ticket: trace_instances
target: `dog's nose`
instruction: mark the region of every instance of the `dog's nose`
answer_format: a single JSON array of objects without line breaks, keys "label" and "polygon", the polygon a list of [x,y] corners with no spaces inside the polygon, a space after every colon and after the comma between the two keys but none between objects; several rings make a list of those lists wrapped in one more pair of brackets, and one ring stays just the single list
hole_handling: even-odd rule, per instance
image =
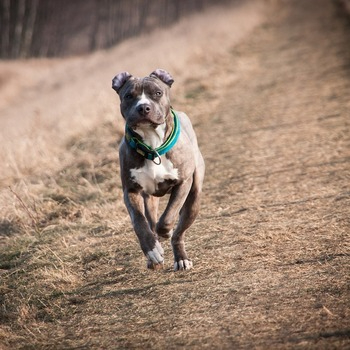
[{"label": "dog's nose", "polygon": [[138,112],[143,115],[146,115],[150,113],[151,109],[150,105],[146,104],[142,104],[138,106],[137,109]]}]

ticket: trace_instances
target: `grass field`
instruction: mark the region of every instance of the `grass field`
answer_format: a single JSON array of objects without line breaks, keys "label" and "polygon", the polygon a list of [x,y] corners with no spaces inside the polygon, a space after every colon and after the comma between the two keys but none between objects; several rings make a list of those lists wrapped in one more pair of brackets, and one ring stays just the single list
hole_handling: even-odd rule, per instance
[{"label": "grass field", "polygon": [[[63,59],[0,62],[0,133],[2,170],[0,178],[0,349],[350,349],[350,118],[350,25],[340,8],[332,0],[296,1],[237,2],[232,8],[217,9],[186,19],[172,28],[130,40],[112,49],[87,56]],[[172,101],[174,108],[188,112],[193,122],[207,167],[201,213],[187,234],[187,249],[194,263],[192,271],[174,273],[170,244],[165,244],[165,268],[160,271],[148,271],[122,200],[117,148],[123,132],[117,97],[110,87],[112,76],[125,69],[136,75],[145,75],[159,67],[169,70],[175,78]]]}]

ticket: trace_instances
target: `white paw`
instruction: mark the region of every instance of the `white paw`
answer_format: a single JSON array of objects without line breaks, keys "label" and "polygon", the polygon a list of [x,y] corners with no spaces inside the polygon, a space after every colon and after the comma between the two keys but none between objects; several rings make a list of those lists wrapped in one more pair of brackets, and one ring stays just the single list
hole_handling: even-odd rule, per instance
[{"label": "white paw", "polygon": [[148,263],[147,263],[149,267],[150,265],[151,264],[161,264],[164,262],[164,258],[163,257],[164,251],[161,245],[158,241],[156,241],[155,246],[152,250],[147,252]]},{"label": "white paw", "polygon": [[193,264],[191,260],[185,259],[174,263],[174,271],[190,270],[193,266]]}]

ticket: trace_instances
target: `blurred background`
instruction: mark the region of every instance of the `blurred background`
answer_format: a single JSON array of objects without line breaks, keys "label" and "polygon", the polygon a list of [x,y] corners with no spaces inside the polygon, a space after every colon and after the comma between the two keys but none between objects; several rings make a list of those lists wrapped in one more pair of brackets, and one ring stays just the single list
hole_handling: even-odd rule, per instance
[{"label": "blurred background", "polygon": [[[219,97],[235,84],[238,76],[242,75],[250,81],[244,74],[260,68],[261,64],[250,54],[238,55],[235,47],[246,40],[255,29],[279,16],[292,19],[291,1],[265,0],[150,0],[0,0],[0,161],[2,165],[0,183],[5,185],[29,174],[56,169],[71,160],[71,155],[63,149],[71,138],[104,123],[112,123],[118,133],[123,131],[123,121],[119,114],[119,98],[111,88],[111,80],[118,72],[127,71],[134,75],[145,76],[157,68],[167,69],[176,81],[172,88],[172,102],[177,108],[186,110],[194,120],[219,104]],[[350,12],[350,0],[330,0],[325,2],[323,13],[341,8],[341,13]],[[290,32],[289,46],[294,46],[293,31],[299,29],[296,24]],[[301,8],[296,18],[300,18],[308,10]],[[196,98],[203,95],[207,96],[203,104]],[[313,8],[309,12],[315,14],[315,23],[320,20]],[[272,39],[282,43],[284,39]],[[275,69],[268,71],[274,76]],[[291,66],[287,59],[285,67]],[[313,7],[316,2],[309,3]]]},{"label": "blurred background", "polygon": [[154,0],[150,1],[134,0],[74,0],[0,0],[0,160],[3,166],[0,175],[0,185],[7,185],[30,174],[54,171],[75,159],[65,148],[73,138],[80,139],[84,133],[106,123],[113,125],[115,135],[123,132],[124,124],[119,112],[119,98],[111,88],[111,79],[120,71],[129,71],[132,75],[145,76],[157,68],[166,69],[173,75],[176,83],[172,86],[173,102],[179,109],[184,107],[190,114],[193,107],[197,113],[208,108],[208,104],[188,103],[187,95],[192,97],[203,89],[203,82],[211,75],[226,75],[229,69],[222,69],[223,63],[229,49],[241,40],[262,20],[266,1],[222,0],[213,2],[208,0]]},{"label": "blurred background", "polygon": [[58,1],[52,0],[0,0],[0,58],[47,57],[65,56],[88,53],[97,49],[108,48],[125,39],[143,33],[147,33],[156,27],[165,27],[192,13],[201,11],[214,3],[220,5],[230,2],[230,0],[189,0],[185,1],[171,0],[154,0],[150,1],[138,0],[77,0],[73,1],[67,0]]}]

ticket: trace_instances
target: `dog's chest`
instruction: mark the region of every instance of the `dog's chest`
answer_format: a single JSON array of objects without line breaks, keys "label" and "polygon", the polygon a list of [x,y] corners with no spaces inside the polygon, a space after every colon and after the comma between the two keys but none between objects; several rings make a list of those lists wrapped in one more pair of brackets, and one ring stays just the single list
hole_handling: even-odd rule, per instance
[{"label": "dog's chest", "polygon": [[160,165],[155,164],[153,161],[147,160],[146,161],[144,166],[140,168],[135,168],[130,170],[131,176],[135,182],[139,184],[145,192],[152,195],[157,193],[160,189],[164,192],[167,192],[167,189],[163,187],[165,181],[169,180],[173,180],[173,181],[178,179],[178,169],[174,168],[173,163],[168,159],[164,155],[161,158],[162,161]]}]

